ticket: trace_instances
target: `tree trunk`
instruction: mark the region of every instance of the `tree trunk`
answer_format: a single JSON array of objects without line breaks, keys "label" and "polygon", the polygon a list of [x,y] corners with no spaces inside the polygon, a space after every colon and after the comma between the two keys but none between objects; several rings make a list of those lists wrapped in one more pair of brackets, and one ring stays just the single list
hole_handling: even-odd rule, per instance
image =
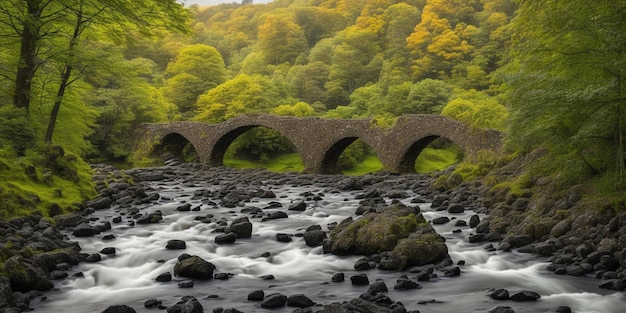
[{"label": "tree trunk", "polygon": [[27,0],[28,10],[26,20],[23,25],[23,29],[21,35],[21,40],[20,59],[18,65],[17,73],[16,77],[13,103],[15,107],[29,109],[31,97],[31,91],[32,81],[37,67],[36,60],[36,54],[37,44],[40,38],[39,31],[40,18],[42,13],[41,0]]},{"label": "tree trunk", "polygon": [[62,101],[66,88],[70,84],[68,84],[70,76],[71,76],[72,66],[68,65],[65,68],[55,100],[50,116],[48,125],[44,141],[47,145],[52,142],[52,138],[54,131],[55,126],[58,115]]},{"label": "tree trunk", "polygon": [[66,63],[64,71],[62,75],[58,91],[50,116],[46,133],[44,140],[46,144],[52,143],[52,139],[58,115],[66,89],[70,83],[71,71],[72,73],[75,51],[74,51],[84,23],[82,12],[82,1],[81,4],[81,9],[77,13],[77,20],[72,37],[69,44],[69,58]]}]

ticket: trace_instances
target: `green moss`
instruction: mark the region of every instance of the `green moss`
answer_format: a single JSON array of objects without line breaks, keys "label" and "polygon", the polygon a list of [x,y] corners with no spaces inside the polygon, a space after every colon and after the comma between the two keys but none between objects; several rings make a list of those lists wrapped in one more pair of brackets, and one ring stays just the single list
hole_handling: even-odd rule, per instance
[{"label": "green moss", "polygon": [[[27,151],[25,156],[20,158],[5,151],[0,156],[0,163],[7,166],[0,168],[0,218],[5,220],[18,216],[25,216],[37,211],[41,212],[48,218],[51,212],[55,214],[57,210],[48,210],[57,206],[63,213],[72,211],[75,203],[82,202],[96,195],[91,178],[91,170],[88,164],[70,154],[66,155],[58,149],[53,149],[54,155],[51,156],[45,153],[39,153],[33,150]],[[34,167],[39,179],[32,179],[32,167]]]}]

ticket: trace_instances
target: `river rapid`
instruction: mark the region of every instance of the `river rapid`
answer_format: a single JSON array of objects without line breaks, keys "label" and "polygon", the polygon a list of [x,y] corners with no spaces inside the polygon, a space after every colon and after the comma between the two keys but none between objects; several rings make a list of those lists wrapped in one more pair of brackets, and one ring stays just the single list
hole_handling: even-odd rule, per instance
[{"label": "river rapid", "polygon": [[[626,313],[626,298],[623,293],[599,289],[597,279],[556,275],[546,270],[548,260],[517,252],[489,251],[483,247],[486,243],[469,243],[467,239],[474,230],[466,226],[455,226],[454,219],[467,220],[476,213],[470,210],[457,214],[432,210],[429,203],[412,203],[411,200],[429,192],[411,183],[422,179],[416,175],[376,177],[376,187],[382,194],[403,193],[407,196],[396,200],[410,206],[419,206],[427,221],[443,215],[453,218],[452,222],[434,226],[438,233],[445,237],[450,256],[454,263],[464,260],[459,277],[439,277],[427,282],[420,282],[421,289],[402,291],[393,290],[396,279],[405,274],[412,278],[412,272],[393,272],[376,269],[360,272],[354,270],[354,264],[362,256],[338,256],[322,253],[322,247],[308,247],[300,235],[309,226],[317,224],[325,230],[353,215],[361,200],[356,199],[372,186],[365,185],[362,190],[347,190],[338,186],[351,178],[338,175],[327,178],[295,174],[269,174],[259,170],[205,169],[190,167],[183,171],[164,168],[135,170],[134,175],[143,171],[159,171],[166,174],[164,180],[139,182],[146,191],[158,193],[159,199],[150,203],[135,203],[131,206],[143,212],[162,211],[163,221],[153,224],[132,224],[132,216],[123,213],[129,208],[116,205],[109,209],[97,210],[90,216],[92,220],[107,221],[122,216],[123,220],[106,233],[86,238],[69,237],[79,243],[84,253],[96,253],[107,247],[115,247],[116,255],[102,255],[102,261],[95,263],[82,263],[72,268],[69,276],[80,271],[85,277],[75,277],[55,282],[55,289],[45,293],[44,299],[30,303],[35,312],[101,312],[111,305],[125,304],[140,312],[153,312],[159,310],[143,308],[147,299],[158,299],[166,306],[172,306],[187,294],[196,297],[208,313],[217,308],[235,308],[243,312],[292,312],[295,308],[287,307],[272,309],[261,308],[259,302],[247,301],[247,294],[255,290],[286,295],[303,294],[320,305],[356,299],[367,290],[367,286],[353,286],[348,278],[354,274],[367,273],[370,282],[382,279],[390,289],[386,294],[393,300],[402,302],[407,309],[423,312],[487,312],[497,306],[509,306],[516,312],[554,312],[559,306],[567,306],[577,313]],[[194,281],[194,288],[179,288],[178,283],[186,279],[176,277],[170,282],[156,282],[155,277],[166,272],[172,273],[178,257],[183,253],[199,256],[215,265],[217,273],[233,274],[226,280]],[[219,245],[215,243],[219,221],[231,221],[237,217],[249,215],[241,210],[256,206],[267,212],[281,210],[288,214],[288,218],[264,221],[257,218],[249,218],[253,225],[252,238],[238,239],[235,243]],[[277,198],[252,197],[243,207],[223,207],[214,196],[226,188],[272,191]],[[537,302],[496,301],[489,297],[492,289],[532,290],[542,296]],[[168,241],[174,239],[186,241],[186,250],[169,250],[165,248]],[[287,211],[288,206],[304,200],[307,206],[305,212]],[[291,242],[278,242],[275,236],[280,233],[294,235]],[[345,282],[331,282],[331,276],[340,272],[346,275]],[[183,204],[190,204],[195,210],[183,212],[176,210]],[[196,218],[213,214],[210,224]],[[264,209],[277,201],[283,207]],[[114,240],[102,240],[104,234],[116,236]],[[267,275],[274,275],[274,280],[261,279]],[[384,197],[388,203],[394,200]]]}]

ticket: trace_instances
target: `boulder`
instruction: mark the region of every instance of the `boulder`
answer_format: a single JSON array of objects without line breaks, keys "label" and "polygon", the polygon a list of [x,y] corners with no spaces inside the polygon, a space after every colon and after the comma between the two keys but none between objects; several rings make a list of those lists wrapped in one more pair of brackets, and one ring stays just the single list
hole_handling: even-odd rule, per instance
[{"label": "boulder", "polygon": [[86,206],[95,210],[100,210],[108,208],[112,205],[112,200],[108,197],[100,197],[86,202]]},{"label": "boulder", "polygon": [[289,296],[287,300],[287,306],[292,307],[304,308],[314,306],[315,304],[311,299],[302,294],[298,294],[290,296]]},{"label": "boulder", "polygon": [[409,238],[401,239],[394,248],[391,254],[385,262],[381,262],[381,268],[391,270],[403,270],[407,267],[412,266],[420,266],[435,263],[443,260],[448,257],[448,250],[443,239],[434,231],[430,225],[430,229],[425,229],[420,233],[413,233]]},{"label": "boulder", "polygon": [[242,222],[234,223],[228,228],[228,232],[231,232],[236,234],[238,239],[239,238],[250,238],[252,234],[252,232],[253,226],[251,222],[247,221],[240,221]]},{"label": "boulder", "polygon": [[203,307],[199,301],[195,297],[191,296],[184,296],[181,300],[171,307],[167,308],[167,313],[204,313]]},{"label": "boulder", "polygon": [[32,290],[46,291],[53,288],[54,286],[50,279],[48,270],[46,264],[42,261],[37,262],[36,260],[26,259],[20,256],[14,256],[5,261],[5,266],[6,276],[9,278],[12,290],[17,291],[26,292]]},{"label": "boulder", "polygon": [[278,293],[274,293],[276,294],[271,294],[266,297],[266,299],[261,302],[261,307],[266,308],[276,308],[285,306],[287,302],[287,298],[285,295]]},{"label": "boulder", "polygon": [[263,290],[257,290],[250,292],[247,297],[248,300],[251,301],[263,301],[265,295]]},{"label": "boulder", "polygon": [[174,239],[173,240],[169,240],[166,245],[166,249],[175,250],[179,250],[186,249],[186,242],[182,240],[178,240]]},{"label": "boulder", "polygon": [[289,206],[288,209],[288,210],[295,211],[305,211],[307,207],[305,202],[302,201],[295,204]]},{"label": "boulder", "polygon": [[303,237],[307,246],[312,247],[320,246],[327,237],[326,232],[325,232],[321,230],[311,230],[304,233]]},{"label": "boulder", "polygon": [[195,279],[213,279],[213,271],[215,270],[215,266],[211,263],[197,256],[191,256],[177,262],[174,268],[174,275],[177,276]]},{"label": "boulder", "polygon": [[126,305],[112,305],[114,306],[110,306],[101,313],[136,313],[136,309],[135,311],[133,308]]},{"label": "boulder", "polygon": [[428,227],[428,224],[421,214],[415,214],[415,209],[413,208],[397,205],[391,207],[380,213],[368,213],[361,218],[355,221],[351,220],[346,220],[333,229],[324,245],[324,252],[341,255],[350,254],[355,254],[368,255],[393,250],[400,239],[406,238],[413,232],[422,227]]},{"label": "boulder", "polygon": [[230,244],[235,242],[237,238],[237,235],[234,233],[224,233],[226,234],[221,234],[215,237],[215,243],[218,244]]}]

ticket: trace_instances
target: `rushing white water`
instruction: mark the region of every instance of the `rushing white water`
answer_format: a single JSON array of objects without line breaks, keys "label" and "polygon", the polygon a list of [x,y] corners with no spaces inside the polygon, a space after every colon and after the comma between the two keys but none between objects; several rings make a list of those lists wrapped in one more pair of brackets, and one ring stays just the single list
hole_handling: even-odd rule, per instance
[{"label": "rushing white water", "polygon": [[[366,291],[367,287],[350,285],[349,279],[341,283],[330,283],[333,273],[344,272],[347,278],[357,272],[352,268],[359,256],[341,257],[322,253],[321,247],[311,248],[306,246],[302,238],[294,237],[292,242],[284,243],[276,241],[276,233],[299,234],[310,225],[317,224],[326,230],[326,226],[352,216],[360,201],[354,199],[357,192],[326,193],[321,201],[307,201],[307,210],[303,212],[286,211],[289,205],[302,199],[301,193],[307,191],[315,193],[323,192],[323,188],[315,187],[269,186],[278,197],[274,199],[254,199],[248,206],[264,207],[271,201],[282,202],[283,208],[266,210],[281,210],[289,213],[289,218],[263,222],[253,218],[253,237],[228,245],[218,245],[214,243],[216,223],[205,224],[193,219],[197,216],[215,215],[214,220],[230,220],[243,215],[240,207],[232,209],[215,206],[192,199],[193,192],[202,189],[216,190],[222,187],[211,185],[188,187],[160,182],[153,185],[162,197],[156,205],[143,209],[146,213],[161,209],[164,221],[156,224],[129,226],[125,223],[115,224],[110,232],[117,237],[111,241],[103,241],[100,237],[76,239],[86,253],[95,253],[106,247],[116,247],[116,256],[104,256],[100,263],[83,263],[73,268],[73,272],[83,271],[85,278],[74,278],[57,282],[55,291],[47,292],[45,301],[30,304],[38,312],[101,312],[113,304],[126,304],[141,312],[153,311],[144,308],[144,301],[153,298],[159,299],[167,306],[174,305],[183,295],[192,295],[200,300],[206,313],[217,307],[236,308],[244,312],[268,312],[257,303],[246,300],[248,292],[261,289],[267,294],[277,292],[289,295],[301,293],[322,304],[353,299]],[[453,278],[442,277],[430,282],[422,282],[423,289],[408,291],[396,291],[392,289],[397,278],[404,273],[375,270],[365,272],[371,281],[383,279],[389,288],[388,296],[395,301],[401,301],[408,310],[419,310],[423,312],[484,312],[496,306],[511,306],[518,312],[549,312],[564,304],[579,313],[626,313],[626,299],[624,294],[598,289],[596,279],[555,275],[545,270],[546,261],[531,255],[500,251],[488,252],[479,245],[467,243],[466,237],[473,231],[467,227],[455,227],[453,221],[435,228],[446,238],[450,255],[455,262],[463,260],[462,276]],[[235,274],[228,280],[195,281],[195,287],[182,289],[176,285],[184,279],[177,278],[167,283],[156,282],[155,277],[166,272],[172,273],[178,256],[183,253],[199,256],[215,265],[218,272]],[[491,300],[488,296],[491,289],[504,288],[510,291],[530,290],[540,293],[540,301],[529,303]],[[186,250],[166,250],[166,243],[172,239],[184,240],[187,246]],[[426,220],[449,214],[430,210],[430,204],[420,205]],[[196,212],[179,212],[175,209],[183,202],[202,207]],[[95,216],[106,221],[119,214],[113,209],[96,212]],[[457,219],[468,220],[473,212],[451,215]],[[278,312],[292,312],[292,307],[271,310]],[[275,275],[275,280],[259,279],[264,275]],[[425,305],[416,303],[433,299],[438,302]],[[260,256],[269,251],[270,257]],[[463,232],[452,232],[458,228]]]}]

